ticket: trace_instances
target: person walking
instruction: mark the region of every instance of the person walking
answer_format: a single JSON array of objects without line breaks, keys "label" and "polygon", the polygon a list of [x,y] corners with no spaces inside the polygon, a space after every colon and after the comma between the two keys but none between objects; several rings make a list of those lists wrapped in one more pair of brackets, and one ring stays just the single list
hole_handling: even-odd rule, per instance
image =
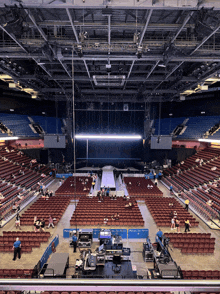
[{"label": "person walking", "polygon": [[191,225],[189,220],[186,220],[185,223],[185,234],[187,231],[190,232],[190,229],[189,228]]},{"label": "person walking", "polygon": [[72,241],[74,249],[73,253],[77,252],[76,251],[77,243],[77,238],[76,233],[75,233],[72,238]]},{"label": "person walking", "polygon": [[186,199],[185,202],[185,208],[188,212],[189,204],[189,199]]},{"label": "person walking", "polygon": [[158,181],[156,177],[154,182],[155,186],[157,186]]},{"label": "person walking", "polygon": [[21,242],[17,236],[16,240],[13,245],[14,253],[13,261],[15,261],[18,254],[18,256],[19,260],[21,257]]}]

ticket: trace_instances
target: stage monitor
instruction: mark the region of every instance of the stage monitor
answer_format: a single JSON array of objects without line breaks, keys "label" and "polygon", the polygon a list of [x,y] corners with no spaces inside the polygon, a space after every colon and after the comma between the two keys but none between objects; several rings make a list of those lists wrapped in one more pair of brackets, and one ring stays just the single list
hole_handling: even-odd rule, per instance
[{"label": "stage monitor", "polygon": [[151,149],[172,149],[172,136],[151,136]]},{"label": "stage monitor", "polygon": [[66,147],[65,140],[65,136],[63,135],[45,135],[44,138],[44,147],[47,148],[64,148]]}]

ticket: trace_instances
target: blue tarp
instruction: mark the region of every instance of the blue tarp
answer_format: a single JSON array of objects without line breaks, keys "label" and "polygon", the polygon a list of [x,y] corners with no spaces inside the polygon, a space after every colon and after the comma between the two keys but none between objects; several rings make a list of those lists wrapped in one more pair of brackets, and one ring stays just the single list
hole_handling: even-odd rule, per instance
[{"label": "blue tarp", "polygon": [[47,261],[49,257],[52,252],[52,243],[54,242],[56,248],[59,243],[59,236],[57,235],[51,242],[46,249],[40,260],[41,264],[41,269],[43,266]]}]

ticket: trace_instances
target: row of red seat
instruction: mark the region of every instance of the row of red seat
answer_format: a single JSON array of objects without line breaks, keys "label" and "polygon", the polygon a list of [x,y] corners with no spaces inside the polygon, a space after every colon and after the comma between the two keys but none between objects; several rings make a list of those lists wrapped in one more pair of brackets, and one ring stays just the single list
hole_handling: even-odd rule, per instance
[{"label": "row of red seat", "polygon": [[151,292],[135,291],[87,291],[78,291],[70,292],[64,291],[60,292],[56,291],[43,291],[45,292],[41,292],[41,294],[172,294],[169,292]]},{"label": "row of red seat", "polygon": [[168,197],[149,197],[145,199],[145,202],[154,220],[158,226],[170,226],[171,224],[171,214],[175,211],[177,212],[177,216],[180,221],[180,226],[183,227],[184,225],[184,221],[188,219],[189,221],[190,219],[191,226],[194,227],[198,226],[199,222],[188,212],[184,209],[180,203],[174,198]]},{"label": "row of red seat", "polygon": [[[125,207],[129,202],[119,198],[113,201],[106,197],[104,201],[100,203],[97,197],[89,198],[84,196],[81,197],[73,214],[71,218],[70,223],[72,225],[78,224],[87,225],[103,224],[105,222],[106,225],[126,225],[143,226],[144,222],[139,208],[136,201],[132,201],[133,206],[129,208]],[[117,212],[119,215],[116,220],[111,219]],[[104,219],[108,219],[108,221],[104,221]]]},{"label": "row of red seat", "polygon": [[50,214],[53,218],[56,218],[54,225],[58,223],[69,204],[70,200],[68,197],[56,196],[53,197],[51,197],[47,200],[41,199],[41,198],[37,200],[34,204],[21,215],[21,225],[33,225],[35,215],[36,216],[45,219],[45,223],[47,226],[48,222],[48,218]]},{"label": "row of red seat", "polygon": [[212,279],[220,279],[220,271],[218,270],[206,270],[208,271],[202,270],[182,270],[182,274],[184,279],[198,280],[203,279],[211,280]]},{"label": "row of red seat", "polygon": [[[33,273],[33,270],[31,269],[0,269],[0,278],[31,278]],[[5,294],[7,293],[6,291]],[[1,294],[1,291],[0,293]]]},{"label": "row of red seat", "polygon": [[60,186],[56,192],[56,195],[63,196],[68,196],[75,197],[76,195],[79,196],[88,195],[91,189],[92,183],[92,178],[90,177],[81,176],[78,176],[74,177],[70,177],[66,179],[64,183]]},{"label": "row of red seat", "polygon": [[146,197],[147,196],[162,196],[163,194],[159,189],[158,187],[154,185],[154,183],[150,180],[143,177],[124,177],[124,181],[126,185],[127,190],[130,196],[138,196],[136,197],[142,196]]}]

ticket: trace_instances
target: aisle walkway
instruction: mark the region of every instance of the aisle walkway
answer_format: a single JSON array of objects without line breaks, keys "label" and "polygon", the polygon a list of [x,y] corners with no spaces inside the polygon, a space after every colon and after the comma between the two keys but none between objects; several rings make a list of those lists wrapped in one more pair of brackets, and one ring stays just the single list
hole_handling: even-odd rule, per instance
[{"label": "aisle walkway", "polygon": [[103,172],[102,173],[101,188],[106,187],[106,188],[109,187],[110,189],[114,189],[116,188],[115,185],[114,173],[113,171],[114,167],[112,166],[106,166],[102,168]]}]

